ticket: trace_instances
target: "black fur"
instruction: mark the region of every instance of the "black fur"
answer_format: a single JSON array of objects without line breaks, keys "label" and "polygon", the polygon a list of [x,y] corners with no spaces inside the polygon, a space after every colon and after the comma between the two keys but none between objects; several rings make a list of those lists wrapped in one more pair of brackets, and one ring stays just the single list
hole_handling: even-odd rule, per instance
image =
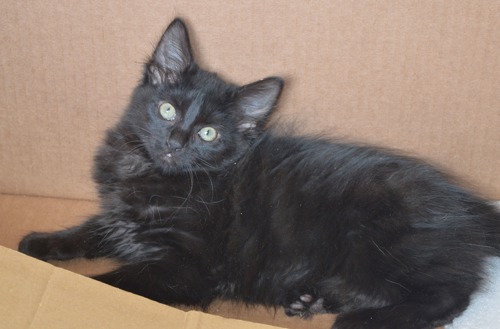
[{"label": "black fur", "polygon": [[[307,316],[319,312],[341,312],[333,328],[429,328],[447,323],[467,307],[471,295],[481,285],[484,258],[500,254],[500,215],[491,205],[455,184],[447,176],[423,162],[380,149],[341,143],[319,138],[286,136],[264,127],[278,99],[283,84],[280,78],[269,78],[241,87],[225,83],[214,74],[202,70],[194,62],[185,25],[177,19],[169,26],[145,69],[144,78],[135,91],[122,119],[108,134],[96,157],[94,176],[99,188],[102,211],[79,226],[55,233],[31,233],[20,242],[19,250],[42,260],[107,257],[121,260],[126,265],[96,279],[164,303],[207,306],[215,297],[283,307],[289,315]],[[159,103],[167,101],[176,109],[175,120],[165,120],[159,113]],[[213,127],[218,135],[213,141],[202,140],[203,127]]]}]

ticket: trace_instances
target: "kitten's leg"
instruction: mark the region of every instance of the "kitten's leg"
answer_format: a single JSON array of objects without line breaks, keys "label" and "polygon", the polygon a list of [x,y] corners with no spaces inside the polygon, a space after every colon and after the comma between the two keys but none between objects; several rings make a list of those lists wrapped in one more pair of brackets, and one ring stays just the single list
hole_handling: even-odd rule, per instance
[{"label": "kitten's leg", "polygon": [[134,242],[135,231],[138,225],[131,221],[122,220],[104,215],[98,215],[91,218],[82,224],[65,230],[49,233],[36,232],[29,234],[22,239],[18,247],[19,251],[36,258],[43,260],[67,260],[82,257],[88,258],[107,257],[115,258],[126,261],[133,255],[139,257],[144,256],[141,252],[139,244]]},{"label": "kitten's leg", "polygon": [[66,260],[81,257],[87,257],[92,258],[96,252],[96,243],[92,233],[96,227],[98,221],[96,216],[81,225],[64,230],[50,233],[34,232],[25,236],[20,242],[18,250],[23,253],[42,260]]},{"label": "kitten's leg", "polygon": [[362,309],[355,311],[340,314],[334,324],[333,329],[398,329],[402,328],[409,329],[429,329],[444,325],[460,314],[468,305],[471,291],[465,291],[460,287],[449,287],[444,285],[439,286],[423,288],[409,295],[408,299],[401,303],[380,308],[368,309]]},{"label": "kitten's leg", "polygon": [[[117,259],[127,264],[114,271],[94,277],[95,279],[128,291],[168,304],[187,304],[205,306],[213,299],[212,293],[214,285],[211,280],[207,269],[202,265],[203,257],[195,258],[187,252],[183,252],[180,247],[176,248],[162,245],[163,234],[141,233],[140,225],[132,221],[103,215],[93,217],[81,225],[65,230],[52,233],[32,233],[23,238],[19,246],[19,250],[24,253],[43,260],[66,260],[79,257],[93,258],[100,257],[108,257]],[[144,234],[149,236],[144,239]]]},{"label": "kitten's leg", "polygon": [[196,266],[196,263],[186,257],[181,257],[178,255],[167,255],[167,257],[153,261],[146,261],[138,263],[125,265],[111,272],[93,277],[95,279],[102,282],[165,304],[174,305],[178,304],[199,306],[206,308],[215,297],[213,290],[214,284],[210,279],[208,274]]}]

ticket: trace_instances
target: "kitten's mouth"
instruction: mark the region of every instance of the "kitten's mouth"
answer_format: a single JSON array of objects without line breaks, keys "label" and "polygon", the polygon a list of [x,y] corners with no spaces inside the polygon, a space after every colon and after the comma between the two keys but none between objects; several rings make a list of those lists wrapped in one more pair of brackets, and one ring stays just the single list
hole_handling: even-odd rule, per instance
[{"label": "kitten's mouth", "polygon": [[161,157],[163,161],[168,162],[166,163],[171,164],[175,163],[175,160],[173,154],[170,152],[165,153],[162,157]]}]

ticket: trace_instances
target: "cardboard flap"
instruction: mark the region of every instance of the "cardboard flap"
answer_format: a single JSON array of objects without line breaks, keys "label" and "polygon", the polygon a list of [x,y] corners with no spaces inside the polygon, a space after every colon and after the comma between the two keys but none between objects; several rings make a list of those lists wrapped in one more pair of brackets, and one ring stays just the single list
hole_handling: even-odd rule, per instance
[{"label": "cardboard flap", "polygon": [[14,329],[41,328],[60,329],[81,328],[125,329],[130,328],[166,329],[170,328],[181,329],[211,328],[215,329],[234,328],[242,329],[263,328],[278,328],[271,326],[224,318],[195,311],[185,312],[106,285],[96,281],[40,261],[4,247],[0,247],[0,316],[6,328]]}]

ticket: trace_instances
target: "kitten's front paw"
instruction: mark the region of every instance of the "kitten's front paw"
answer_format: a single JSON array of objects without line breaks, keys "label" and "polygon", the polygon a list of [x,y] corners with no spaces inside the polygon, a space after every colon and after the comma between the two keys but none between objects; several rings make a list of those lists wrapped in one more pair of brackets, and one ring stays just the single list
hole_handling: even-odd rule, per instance
[{"label": "kitten's front paw", "polygon": [[325,313],[325,310],[323,306],[323,298],[316,298],[310,294],[303,294],[296,300],[290,303],[285,309],[285,313],[289,316],[298,316],[306,318],[316,313]]},{"label": "kitten's front paw", "polygon": [[57,251],[51,238],[49,233],[44,233],[34,232],[25,236],[20,242],[18,248],[19,251],[27,255],[37,258],[41,260],[58,259],[57,255],[58,255]]}]

